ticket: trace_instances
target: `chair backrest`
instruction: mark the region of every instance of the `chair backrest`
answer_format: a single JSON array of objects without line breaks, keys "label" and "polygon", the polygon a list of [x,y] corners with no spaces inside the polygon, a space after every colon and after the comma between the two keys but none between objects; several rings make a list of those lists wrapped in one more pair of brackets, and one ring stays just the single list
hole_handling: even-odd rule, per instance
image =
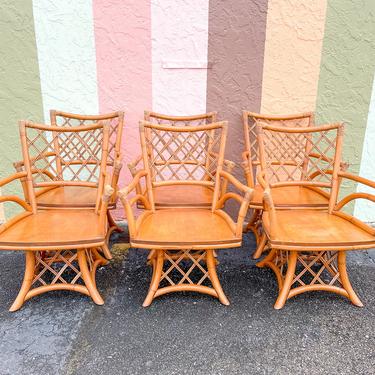
[{"label": "chair backrest", "polygon": [[316,188],[323,188],[331,197],[340,168],[343,140],[343,123],[338,123],[320,126],[296,127],[275,126],[257,123],[256,127],[258,137],[260,164],[261,171],[271,187],[296,185],[301,186],[308,186],[313,189]]},{"label": "chair backrest", "polygon": [[104,187],[109,146],[109,125],[101,122],[77,127],[38,124],[27,121],[20,121],[20,132],[25,169],[27,173],[26,183],[28,191],[28,199],[33,209],[36,210],[35,189],[51,189],[63,186],[84,186],[97,188],[96,210],[98,210]]},{"label": "chair backrest", "polygon": [[260,123],[266,125],[289,127],[308,127],[314,125],[314,116],[312,112],[288,115],[268,115],[260,114],[248,111],[243,111],[243,119],[244,133],[246,158],[249,164],[248,167],[250,175],[248,182],[249,186],[254,186],[256,182],[256,177],[259,166],[259,150],[256,129],[257,124]]},{"label": "chair backrest", "polygon": [[145,121],[140,121],[140,128],[142,155],[145,168],[148,173],[147,184],[147,188],[151,205],[154,208],[153,188],[157,186],[186,184],[187,185],[200,185],[212,188],[213,190],[217,188],[218,172],[222,170],[227,132],[227,121],[204,125],[194,126],[176,126],[155,124]]},{"label": "chair backrest", "polygon": [[161,125],[178,126],[184,127],[185,126],[199,126],[217,122],[217,112],[211,112],[203,114],[199,114],[190,116],[172,116],[158,113],[150,111],[144,111],[144,120],[153,123]]},{"label": "chair backrest", "polygon": [[121,158],[121,141],[124,122],[124,112],[120,111],[99,115],[85,115],[75,114],[54,110],[50,110],[50,117],[51,125],[56,126],[70,127],[90,125],[98,122],[99,121],[106,121],[109,125],[109,149],[107,165],[112,166]]}]

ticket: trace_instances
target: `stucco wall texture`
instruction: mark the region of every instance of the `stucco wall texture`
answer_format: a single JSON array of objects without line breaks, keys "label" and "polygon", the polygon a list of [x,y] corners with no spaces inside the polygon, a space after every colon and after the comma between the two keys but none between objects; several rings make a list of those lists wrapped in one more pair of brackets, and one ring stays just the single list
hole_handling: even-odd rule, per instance
[{"label": "stucco wall texture", "polygon": [[[122,186],[131,180],[125,164],[139,154],[138,122],[146,108],[178,116],[217,110],[220,118],[230,121],[226,157],[239,163],[243,144],[241,113],[242,109],[273,114],[284,114],[315,110],[317,123],[343,121],[347,124],[343,159],[350,161],[350,170],[369,178],[375,178],[375,165],[373,155],[375,131],[373,88],[375,64],[375,2],[371,0],[253,0],[138,0],[70,0],[58,2],[51,0],[4,1],[0,2],[0,106],[2,115],[0,125],[0,173],[2,178],[12,171],[12,162],[20,158],[20,151],[17,121],[24,118],[48,123],[48,111],[52,108],[73,112],[90,114],[121,110],[126,112],[125,128],[122,147],[124,167],[120,182]],[[359,201],[354,208],[358,217],[375,222],[375,210],[369,205]],[[345,184],[344,191],[364,188]],[[119,210],[116,217],[123,219],[123,213]],[[241,171],[238,167],[236,174],[241,178]]]}]

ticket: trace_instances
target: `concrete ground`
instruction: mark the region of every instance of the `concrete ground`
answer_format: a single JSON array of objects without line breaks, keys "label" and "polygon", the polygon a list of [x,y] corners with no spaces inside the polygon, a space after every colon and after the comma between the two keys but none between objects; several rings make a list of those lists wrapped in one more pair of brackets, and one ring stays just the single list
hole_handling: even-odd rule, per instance
[{"label": "concrete ground", "polygon": [[[349,273],[354,287],[364,304],[363,308],[355,307],[342,297],[321,292],[302,295],[288,301],[284,309],[277,311],[273,309],[277,288],[274,275],[269,269],[258,269],[249,257],[254,247],[252,236],[247,235],[242,249],[224,250],[220,252],[219,276],[225,291],[231,302],[229,307],[222,306],[215,298],[202,295],[183,293],[160,297],[147,310],[141,307],[150,279],[150,270],[145,264],[147,252],[135,249],[123,253],[115,244],[115,260],[98,272],[97,283],[105,301],[105,306],[96,306],[86,297],[70,292],[54,292],[37,297],[28,302],[17,313],[9,313],[8,309],[18,292],[23,270],[23,253],[1,252],[0,260],[0,374],[216,374],[375,374],[375,263],[365,251],[350,258]],[[116,237],[114,242],[127,242],[125,237]]]}]

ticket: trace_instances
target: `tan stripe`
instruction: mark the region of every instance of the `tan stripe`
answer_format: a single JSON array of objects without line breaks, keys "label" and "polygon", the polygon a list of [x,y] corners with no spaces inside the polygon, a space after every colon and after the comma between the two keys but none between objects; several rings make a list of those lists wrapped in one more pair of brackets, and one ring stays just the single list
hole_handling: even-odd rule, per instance
[{"label": "tan stripe", "polygon": [[321,55],[326,13],[326,0],[292,0],[288,1],[282,0],[269,0],[268,6],[266,38],[263,73],[263,82],[261,108],[261,113],[276,114],[284,114],[309,111],[313,111],[315,106],[320,68]]},{"label": "tan stripe", "polygon": [[[259,112],[260,107],[265,36],[267,9],[267,0],[250,1],[246,0],[225,1],[219,0],[210,0],[209,5],[208,61],[212,64],[212,68],[208,69],[207,84],[207,111],[219,111],[219,120],[229,120],[228,138],[226,148],[226,158],[240,163],[241,157],[241,152],[244,148],[243,139],[243,129],[241,113],[243,109]],[[238,177],[243,177],[239,167],[237,168]]]}]

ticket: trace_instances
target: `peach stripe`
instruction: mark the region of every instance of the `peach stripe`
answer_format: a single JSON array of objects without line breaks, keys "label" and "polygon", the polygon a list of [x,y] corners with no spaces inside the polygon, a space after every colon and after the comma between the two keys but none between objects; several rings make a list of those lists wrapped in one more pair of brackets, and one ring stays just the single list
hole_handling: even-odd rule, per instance
[{"label": "peach stripe", "polygon": [[[151,7],[150,0],[141,0],[137,1],[129,0],[93,0],[98,83],[99,107],[101,113],[116,110],[125,110],[125,124],[122,144],[123,166],[121,173],[120,187],[130,182],[130,174],[126,165],[140,153],[138,121],[143,118],[143,111],[152,107],[151,33]],[[122,217],[122,210],[116,213],[117,218]]]},{"label": "peach stripe", "polygon": [[277,114],[286,114],[314,110],[316,100],[323,38],[327,3],[326,0],[307,0],[303,1],[297,0],[269,0],[268,8],[265,53],[263,73],[263,83],[261,109],[262,113]]}]

